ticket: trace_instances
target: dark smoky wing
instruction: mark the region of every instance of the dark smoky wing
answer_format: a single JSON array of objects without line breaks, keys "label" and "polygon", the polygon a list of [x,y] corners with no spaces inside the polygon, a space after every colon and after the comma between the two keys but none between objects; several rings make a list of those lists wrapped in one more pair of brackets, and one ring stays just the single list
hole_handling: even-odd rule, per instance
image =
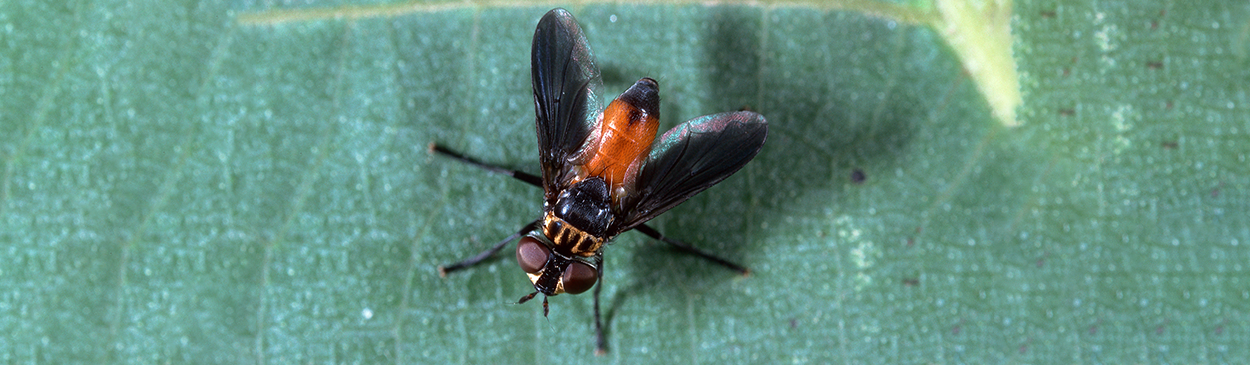
[{"label": "dark smoky wing", "polygon": [[612,234],[624,232],[668,210],[700,192],[723,180],[741,168],[755,156],[763,145],[767,135],[767,122],[763,116],[749,111],[740,111],[703,116],[686,122],[662,135],[638,175],[634,194],[629,195],[621,205],[626,218],[614,227]]},{"label": "dark smoky wing", "polygon": [[601,105],[596,93],[601,83],[600,71],[594,63],[591,50],[584,35],[572,15],[563,9],[554,9],[544,15],[537,26],[532,42],[532,78],[537,118],[536,126],[543,170],[544,187],[549,194],[562,188],[561,175],[570,157],[578,152],[585,144],[596,122]]}]

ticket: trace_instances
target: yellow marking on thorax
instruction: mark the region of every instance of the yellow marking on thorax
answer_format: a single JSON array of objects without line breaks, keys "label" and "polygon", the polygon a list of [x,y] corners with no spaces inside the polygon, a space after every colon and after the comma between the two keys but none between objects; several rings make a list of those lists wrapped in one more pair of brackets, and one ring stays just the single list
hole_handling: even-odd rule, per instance
[{"label": "yellow marking on thorax", "polygon": [[575,227],[554,215],[554,212],[547,212],[544,217],[542,228],[544,235],[553,242],[555,249],[561,253],[572,256],[577,256],[588,257],[593,256],[602,246],[605,240],[585,232]]}]

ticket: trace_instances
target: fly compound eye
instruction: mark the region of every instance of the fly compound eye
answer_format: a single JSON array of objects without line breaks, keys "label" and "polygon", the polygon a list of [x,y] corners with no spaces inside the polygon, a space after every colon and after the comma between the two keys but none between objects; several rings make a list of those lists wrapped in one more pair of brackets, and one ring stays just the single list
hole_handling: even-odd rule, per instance
[{"label": "fly compound eye", "polygon": [[572,261],[565,269],[561,277],[564,292],[570,294],[578,294],[584,292],[594,286],[597,280],[597,271],[589,265],[579,261]]},{"label": "fly compound eye", "polygon": [[516,253],[518,264],[525,272],[532,274],[536,274],[542,270],[551,254],[550,249],[536,239],[528,236],[521,239],[518,243]]}]

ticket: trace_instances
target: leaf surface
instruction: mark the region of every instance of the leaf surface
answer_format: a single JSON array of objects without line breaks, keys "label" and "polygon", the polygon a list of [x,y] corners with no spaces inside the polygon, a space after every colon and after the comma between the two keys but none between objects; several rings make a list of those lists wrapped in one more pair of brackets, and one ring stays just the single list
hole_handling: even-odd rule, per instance
[{"label": "leaf surface", "polygon": [[1014,61],[1023,102],[1014,129],[1001,123],[946,29],[934,28],[929,4],[859,2],[800,5],[623,4],[572,6],[596,54],[609,98],[645,75],[660,81],[662,129],[704,114],[748,108],[768,117],[771,134],[761,154],[738,174],[653,221],[660,231],[749,266],[753,275],[744,278],[631,232],[606,249],[603,303],[611,350],[603,360],[593,357],[592,296],[553,296],[547,320],[538,303],[511,304],[532,289],[507,250],[481,266],[440,279],[435,268],[479,252],[539,215],[540,190],[426,152],[432,141],[500,165],[537,173],[529,63],[530,36],[548,5],[335,2],[302,6],[176,2],[11,2],[0,5],[0,157],[4,174],[0,186],[0,359],[14,363],[384,363],[714,363],[957,363],[1206,363],[1248,358],[1250,225],[1248,6],[1244,4],[1099,1],[1084,5],[1019,4],[1010,21]]}]

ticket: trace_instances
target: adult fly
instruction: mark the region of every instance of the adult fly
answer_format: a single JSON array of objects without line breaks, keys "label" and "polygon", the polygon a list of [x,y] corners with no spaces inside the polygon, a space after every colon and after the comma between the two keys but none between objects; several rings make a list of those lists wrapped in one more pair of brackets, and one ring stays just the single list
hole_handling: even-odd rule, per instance
[{"label": "adult fly", "polygon": [[455,159],[510,176],[544,189],[543,215],[480,254],[439,268],[442,275],[480,263],[520,236],[516,249],[516,260],[536,289],[518,300],[522,304],[542,294],[544,317],[549,313],[548,297],[560,294],[580,294],[593,287],[597,353],[604,353],[606,346],[600,314],[599,295],[604,268],[603,247],[624,231],[636,230],[679,249],[747,275],[749,269],[662,234],[644,223],[737,172],[759,152],[767,137],[766,118],[752,111],[729,112],[702,116],[683,123],[655,138],[659,124],[659,85],[655,79],[642,78],[602,109],[600,95],[601,77],[586,38],[571,14],[563,9],[553,9],[539,20],[532,42],[531,64],[541,176],[490,165],[437,145],[431,145],[431,150]]}]

